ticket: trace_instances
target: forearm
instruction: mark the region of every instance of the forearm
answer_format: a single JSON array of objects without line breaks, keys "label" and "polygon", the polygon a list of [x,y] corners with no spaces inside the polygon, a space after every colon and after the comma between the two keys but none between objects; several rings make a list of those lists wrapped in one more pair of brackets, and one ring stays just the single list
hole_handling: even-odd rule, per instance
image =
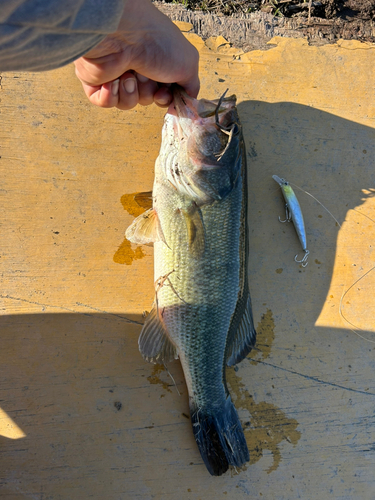
[{"label": "forearm", "polygon": [[198,64],[199,58],[197,50],[190,44],[175,25],[148,0],[0,0],[0,71],[40,71],[53,69],[75,61],[77,75],[83,85],[86,94],[92,103],[104,107],[117,107],[124,110],[129,109],[138,104],[147,105],[153,103],[167,107],[173,99],[167,85],[175,82],[184,87],[187,93],[195,97],[199,90]]},{"label": "forearm", "polygon": [[46,0],[42,2],[34,0],[2,0],[0,14],[0,71],[39,71],[53,69],[69,63],[83,55],[99,44],[108,34],[116,31],[124,9],[124,0]]}]

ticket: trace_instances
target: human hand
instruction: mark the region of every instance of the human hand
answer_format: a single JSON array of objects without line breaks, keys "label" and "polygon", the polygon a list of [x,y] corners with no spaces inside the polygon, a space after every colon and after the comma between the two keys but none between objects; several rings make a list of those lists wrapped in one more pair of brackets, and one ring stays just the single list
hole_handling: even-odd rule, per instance
[{"label": "human hand", "polygon": [[84,91],[91,103],[105,108],[116,107],[122,110],[128,110],[139,104],[146,106],[155,102],[158,106],[168,107],[172,100],[172,95],[168,88],[170,83],[177,83],[183,87],[190,96],[196,97],[199,91],[198,63],[199,57],[197,50],[186,39],[177,27],[148,0],[126,0],[123,14],[116,32],[107,36],[100,44],[75,62],[77,76],[82,83]]}]

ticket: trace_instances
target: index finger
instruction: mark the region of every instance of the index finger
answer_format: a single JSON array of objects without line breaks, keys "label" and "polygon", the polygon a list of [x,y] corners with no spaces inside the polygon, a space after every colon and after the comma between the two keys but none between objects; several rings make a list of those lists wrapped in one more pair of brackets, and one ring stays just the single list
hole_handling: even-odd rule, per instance
[{"label": "index finger", "polygon": [[198,75],[194,75],[196,76],[192,79],[179,81],[175,82],[182,87],[183,87],[187,94],[194,98],[196,98],[198,95],[200,88],[200,81]]}]

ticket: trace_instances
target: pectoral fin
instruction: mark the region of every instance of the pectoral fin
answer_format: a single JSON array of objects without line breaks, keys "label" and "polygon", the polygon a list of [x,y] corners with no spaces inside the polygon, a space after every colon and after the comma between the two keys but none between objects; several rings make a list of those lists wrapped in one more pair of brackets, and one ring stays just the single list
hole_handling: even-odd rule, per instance
[{"label": "pectoral fin", "polygon": [[145,212],[136,218],[126,231],[126,238],[130,241],[137,244],[150,244],[156,241],[162,241],[166,243],[165,239],[157,213],[155,209],[150,209]]},{"label": "pectoral fin", "polygon": [[[244,294],[239,300],[233,317],[228,338],[227,351],[227,365],[232,366],[243,360],[255,345],[256,339],[256,333],[253,321],[250,293],[247,288]],[[231,332],[233,333],[231,337]]]},{"label": "pectoral fin", "polygon": [[189,250],[195,257],[199,257],[203,254],[205,247],[205,233],[202,218],[201,212],[198,206],[193,202],[186,210],[182,209],[181,211],[184,216],[187,232],[187,237]]},{"label": "pectoral fin", "polygon": [[154,305],[150,313],[147,317],[141,332],[139,339],[139,349],[143,357],[148,361],[154,363],[163,363],[171,361],[178,358],[177,348],[173,345],[168,336],[167,330],[160,318],[159,313],[155,305]]}]

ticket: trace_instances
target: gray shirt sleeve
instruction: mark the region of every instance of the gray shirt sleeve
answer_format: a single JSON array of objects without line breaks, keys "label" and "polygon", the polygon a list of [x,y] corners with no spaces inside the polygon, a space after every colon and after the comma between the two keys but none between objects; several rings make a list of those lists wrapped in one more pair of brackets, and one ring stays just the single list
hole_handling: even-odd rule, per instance
[{"label": "gray shirt sleeve", "polygon": [[80,57],[101,42],[107,34],[112,33],[116,30],[124,8],[124,0],[0,0],[0,71],[41,71],[53,69],[67,64]]}]

